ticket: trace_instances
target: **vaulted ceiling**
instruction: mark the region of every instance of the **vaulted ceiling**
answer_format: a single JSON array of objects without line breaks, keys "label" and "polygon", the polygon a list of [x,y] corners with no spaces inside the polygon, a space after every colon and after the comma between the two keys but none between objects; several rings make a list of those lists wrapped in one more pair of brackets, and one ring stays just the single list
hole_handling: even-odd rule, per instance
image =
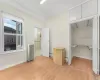
[{"label": "vaulted ceiling", "polygon": [[20,9],[31,15],[36,16],[43,19],[46,19],[53,16],[58,15],[66,11],[68,11],[66,10],[84,1],[86,0],[47,0],[44,4],[40,5],[40,1],[42,0],[0,0],[1,1],[9,2],[11,5],[15,6]]}]

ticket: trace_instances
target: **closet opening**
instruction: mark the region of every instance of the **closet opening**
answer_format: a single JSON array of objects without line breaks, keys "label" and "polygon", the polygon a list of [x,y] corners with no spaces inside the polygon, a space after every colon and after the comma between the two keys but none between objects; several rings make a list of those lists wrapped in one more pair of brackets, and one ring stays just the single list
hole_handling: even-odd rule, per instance
[{"label": "closet opening", "polygon": [[93,42],[92,38],[93,40],[93,19],[89,19],[87,20],[81,21],[73,23],[70,24],[71,28],[71,59],[76,58],[74,57],[78,58],[76,57],[83,59],[89,60],[90,61],[89,64],[92,70],[92,57],[93,53],[92,50],[93,52],[92,48],[93,49],[92,45],[93,47],[92,43],[93,44],[92,40]]},{"label": "closet opening", "polygon": [[35,37],[34,42],[34,58],[36,58],[36,57],[41,55],[41,28],[39,28],[35,27],[34,30]]}]

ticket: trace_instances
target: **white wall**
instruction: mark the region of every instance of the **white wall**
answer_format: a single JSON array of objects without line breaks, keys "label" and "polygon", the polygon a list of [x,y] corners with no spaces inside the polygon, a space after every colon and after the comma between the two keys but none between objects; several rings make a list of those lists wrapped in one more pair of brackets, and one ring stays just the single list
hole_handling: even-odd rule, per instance
[{"label": "white wall", "polygon": [[69,51],[68,52],[69,48],[69,31],[68,18],[68,12],[64,12],[63,14],[53,17],[47,20],[46,27],[50,28],[50,53],[53,53],[53,48],[58,47],[64,47],[66,49],[67,55]]},{"label": "white wall", "polygon": [[[40,27],[44,27],[44,22],[40,21],[35,18],[32,18],[34,17],[27,15],[29,14],[24,14],[26,13],[22,12],[19,10],[9,5],[2,3],[0,3],[0,12],[2,10],[3,11],[11,14],[18,17],[23,18],[24,22],[24,25],[23,30],[25,34],[24,33],[25,37],[25,41],[26,39],[25,44],[26,48],[27,48],[27,44],[33,44],[34,42],[34,27],[37,27],[35,26]],[[27,57],[26,58],[27,53],[27,49],[25,51],[21,51],[7,54],[3,54],[1,55],[0,53],[0,69],[3,69],[13,65],[21,63],[26,61]]]},{"label": "white wall", "polygon": [[[46,27],[50,28],[50,53],[53,53],[53,48],[58,47],[62,47],[66,48],[67,53],[67,57],[70,56],[69,48],[70,42],[69,44],[70,40],[69,42],[69,37],[71,37],[69,33],[69,29],[70,31],[69,27],[68,16],[68,12],[66,12],[62,14],[51,18],[47,20],[46,25]],[[86,27],[87,23],[87,21],[85,25],[81,26],[83,24],[77,24],[82,27],[77,29],[79,30],[75,32],[75,30],[74,31],[75,33],[74,34],[73,44],[78,43],[81,45],[81,43],[83,44],[84,42],[84,45],[91,45],[92,47],[92,27],[88,26],[90,27]],[[92,59],[92,51],[90,50],[86,47],[82,47],[74,49],[74,53],[72,53],[72,56],[82,57],[83,58]],[[82,40],[78,41],[80,40],[76,40],[80,38]],[[93,24],[88,23],[91,25]],[[84,35],[82,36],[81,36],[79,35]],[[82,23],[84,24],[84,22]],[[83,36],[85,35],[87,36]],[[76,28],[76,25],[75,26]]]}]

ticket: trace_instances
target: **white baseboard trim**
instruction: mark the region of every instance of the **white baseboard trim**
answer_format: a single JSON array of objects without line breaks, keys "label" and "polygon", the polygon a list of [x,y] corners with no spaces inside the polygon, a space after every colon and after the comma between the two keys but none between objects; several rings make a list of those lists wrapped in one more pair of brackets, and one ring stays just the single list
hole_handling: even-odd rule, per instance
[{"label": "white baseboard trim", "polygon": [[68,60],[68,58],[66,58],[66,63]]},{"label": "white baseboard trim", "polygon": [[77,57],[85,59],[92,60],[92,58],[85,57],[81,56],[74,56],[72,57]]},{"label": "white baseboard trim", "polygon": [[99,75],[99,70],[94,68],[93,70],[95,74]]},{"label": "white baseboard trim", "polygon": [[99,73],[100,73],[99,69],[94,69],[97,71],[97,75],[100,75]]},{"label": "white baseboard trim", "polygon": [[[53,57],[53,53],[49,53],[50,57],[54,58]],[[66,62],[68,62],[68,57],[65,58]]]},{"label": "white baseboard trim", "polygon": [[4,70],[11,67],[18,65],[27,61],[23,61],[13,64],[2,67],[0,67],[0,70]]}]

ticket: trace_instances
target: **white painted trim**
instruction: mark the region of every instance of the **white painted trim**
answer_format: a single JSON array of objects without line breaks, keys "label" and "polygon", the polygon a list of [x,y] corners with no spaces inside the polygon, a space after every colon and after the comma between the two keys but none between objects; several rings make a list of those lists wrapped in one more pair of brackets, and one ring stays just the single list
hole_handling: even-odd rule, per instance
[{"label": "white painted trim", "polygon": [[4,67],[0,67],[0,70],[4,70],[8,68],[10,68],[23,63],[27,61],[23,61],[10,65]]},{"label": "white painted trim", "polygon": [[[66,60],[67,63],[68,61],[68,57],[67,56],[65,60]],[[70,65],[69,62],[68,64]]]},{"label": "white painted trim", "polygon": [[[4,41],[4,26],[3,26],[3,18],[2,18],[2,15],[0,11],[0,38],[2,39],[0,40],[0,52],[3,52],[4,51],[4,43],[3,42]],[[2,38],[1,38],[2,37]]]},{"label": "white painted trim", "polygon": [[69,66],[71,63],[72,58],[71,45],[71,28],[69,23],[69,48],[68,61]]},{"label": "white painted trim", "polygon": [[[35,30],[35,28],[39,29],[41,33],[42,28],[37,26],[35,26],[34,29]],[[35,37],[34,39],[34,54],[35,52]],[[34,32],[34,38],[35,36],[35,31]],[[41,52],[40,55],[42,55]]]},{"label": "white painted trim", "polygon": [[89,17],[83,18],[78,20],[72,21],[69,23],[71,24],[79,22],[86,20],[93,19],[95,17],[97,17],[97,15],[94,15]]},{"label": "white painted trim", "polygon": [[71,50],[71,33],[70,20],[70,13],[68,13],[68,17],[69,15],[68,19],[69,23],[68,21],[69,25],[68,23],[69,31],[69,40],[68,51],[69,51],[68,54],[68,59],[66,59],[68,63],[69,66],[71,63],[72,58],[71,55],[72,57]]},{"label": "white painted trim", "polygon": [[99,69],[94,69],[97,71],[97,75],[100,75],[99,72],[100,72]]},{"label": "white painted trim", "polygon": [[85,59],[92,60],[92,58],[85,57],[81,56],[74,56],[72,57],[77,57]]},{"label": "white painted trim", "polygon": [[[93,60],[93,66],[92,64],[93,68],[93,70],[97,75],[98,71],[97,73],[98,65],[98,58],[97,60],[98,56],[98,41],[97,43],[98,39],[98,32],[97,34],[98,30],[97,20],[98,20],[96,16],[93,20],[93,42],[92,40],[93,48],[93,56],[92,54]],[[96,33],[95,34],[95,32],[96,32]],[[95,37],[95,35],[96,35],[96,36]],[[95,38],[95,39],[94,40],[94,38]],[[95,41],[95,42],[94,43],[94,41]]]},{"label": "white painted trim", "polygon": [[41,30],[43,28],[36,26],[33,28],[37,28]]},{"label": "white painted trim", "polygon": [[9,5],[10,5],[18,9],[19,10],[20,10],[25,13],[29,15],[38,20],[40,20],[44,22],[45,20],[46,22],[46,18],[42,16],[42,15],[37,13],[33,13],[28,9],[27,9],[19,4],[19,3],[14,0],[10,1],[9,0]]},{"label": "white painted trim", "polygon": [[19,22],[23,23],[24,19],[14,15],[14,14],[9,13],[7,12],[1,11],[1,12],[3,16],[4,17],[14,20],[18,21]]},{"label": "white painted trim", "polygon": [[13,54],[17,52],[23,52],[27,50],[24,49],[18,49],[20,50],[15,50],[9,51],[5,51],[1,53],[0,54],[1,55],[9,54],[13,53]]},{"label": "white painted trim", "polygon": [[[18,17],[15,16],[11,14],[1,11],[0,11],[2,21],[1,22],[2,24],[1,25],[3,33],[2,31],[2,37],[1,35],[2,39],[2,44],[3,50],[0,54],[0,55],[13,53],[16,52],[21,52],[26,50],[25,46],[26,48],[25,43],[24,35],[25,37],[24,33],[24,29],[23,31],[24,24],[23,20]],[[18,49],[9,51],[4,51],[4,35],[11,35],[22,36],[23,38],[23,42],[22,49]],[[22,34],[19,34],[15,33],[17,34],[11,33],[4,33],[4,30],[3,32],[4,28],[3,17],[6,17],[17,21],[22,23]],[[16,42],[16,44],[17,44],[17,43]]]},{"label": "white painted trim", "polygon": [[23,36],[23,34],[19,34],[11,33],[4,33],[4,35],[12,35],[19,36]]},{"label": "white painted trim", "polygon": [[93,67],[94,73],[99,75],[99,70],[94,68]]},{"label": "white painted trim", "polygon": [[98,42],[97,40],[98,44],[98,54],[97,53],[98,57],[97,65],[98,71],[98,75],[99,73],[99,69],[100,65],[99,67],[100,61],[99,60],[100,56],[99,51],[100,53],[99,48],[100,50],[100,46],[99,43],[100,44],[99,40],[100,42],[99,38],[100,39],[99,35],[100,36],[99,32],[100,34],[100,30],[99,25],[100,24],[99,20],[99,16],[98,15],[97,20],[98,24],[97,22],[98,30],[98,34],[97,32],[98,36]]}]

